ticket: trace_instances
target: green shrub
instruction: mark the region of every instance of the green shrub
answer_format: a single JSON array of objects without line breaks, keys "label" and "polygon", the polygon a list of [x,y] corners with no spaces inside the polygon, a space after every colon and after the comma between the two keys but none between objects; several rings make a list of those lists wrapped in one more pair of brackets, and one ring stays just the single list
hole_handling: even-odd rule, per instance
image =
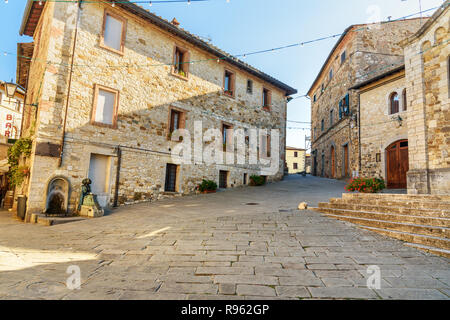
[{"label": "green shrub", "polygon": [[251,175],[250,178],[250,186],[261,186],[265,184],[266,182],[266,180],[264,176],[255,175]]},{"label": "green shrub", "polygon": [[348,184],[345,188],[348,191],[357,191],[363,193],[376,193],[386,188],[384,180],[379,178],[355,178],[350,180]]},{"label": "green shrub", "polygon": [[201,192],[209,191],[213,191],[217,190],[217,186],[218,187],[216,182],[211,180],[203,180],[201,184],[198,186],[198,190]]},{"label": "green shrub", "polygon": [[19,167],[19,160],[22,155],[26,157],[30,156],[31,153],[32,143],[31,139],[27,138],[21,138],[16,141],[8,150],[7,157],[8,155],[8,164],[10,165],[10,169],[8,174],[10,183],[13,186],[20,186],[29,172],[29,168],[23,166]]}]

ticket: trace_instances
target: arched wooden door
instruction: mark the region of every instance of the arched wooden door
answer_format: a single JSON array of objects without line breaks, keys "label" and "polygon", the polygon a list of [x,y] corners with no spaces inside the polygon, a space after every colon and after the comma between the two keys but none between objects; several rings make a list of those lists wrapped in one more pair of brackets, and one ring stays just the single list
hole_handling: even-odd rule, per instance
[{"label": "arched wooden door", "polygon": [[333,145],[331,148],[331,178],[335,178],[335,149]]},{"label": "arched wooden door", "polygon": [[405,189],[407,186],[407,179],[406,174],[409,170],[408,151],[408,140],[399,140],[389,146],[386,150],[386,166],[387,170],[386,174],[387,180],[387,187],[393,189]]}]

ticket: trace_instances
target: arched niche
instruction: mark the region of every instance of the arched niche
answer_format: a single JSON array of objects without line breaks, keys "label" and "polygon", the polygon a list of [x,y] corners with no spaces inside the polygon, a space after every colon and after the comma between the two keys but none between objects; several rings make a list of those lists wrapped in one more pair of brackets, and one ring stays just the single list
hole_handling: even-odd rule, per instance
[{"label": "arched niche", "polygon": [[45,208],[45,213],[51,215],[65,215],[68,210],[68,206],[70,185],[69,181],[64,177],[59,176],[51,179],[47,186],[47,191],[45,199],[46,203]]}]

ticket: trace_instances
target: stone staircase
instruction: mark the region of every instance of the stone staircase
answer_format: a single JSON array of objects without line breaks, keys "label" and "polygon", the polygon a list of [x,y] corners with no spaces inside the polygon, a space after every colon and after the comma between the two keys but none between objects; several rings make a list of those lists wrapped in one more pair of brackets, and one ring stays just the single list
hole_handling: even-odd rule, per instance
[{"label": "stone staircase", "polygon": [[323,213],[330,217],[356,224],[368,230],[405,241],[407,245],[439,255],[450,257],[450,195],[418,195],[345,193],[342,198],[332,198],[329,203],[319,203],[319,207],[311,209]]}]

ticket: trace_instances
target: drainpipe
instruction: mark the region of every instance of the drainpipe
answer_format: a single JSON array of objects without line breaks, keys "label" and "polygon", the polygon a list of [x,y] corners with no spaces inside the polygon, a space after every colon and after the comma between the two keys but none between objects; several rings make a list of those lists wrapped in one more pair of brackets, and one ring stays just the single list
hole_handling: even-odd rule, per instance
[{"label": "drainpipe", "polygon": [[119,189],[120,173],[121,165],[122,151],[120,146],[118,146],[117,149],[117,167],[116,176],[115,189],[114,196],[113,207],[118,207],[118,199]]},{"label": "drainpipe", "polygon": [[72,53],[70,69],[68,86],[68,90],[66,102],[64,119],[63,124],[63,129],[62,131],[60,157],[59,155],[58,167],[61,167],[63,155],[65,139],[66,126],[68,109],[70,97],[73,68],[74,58],[76,46],[77,36],[78,30],[78,26],[81,16],[81,6],[82,0],[78,0],[78,5],[77,18],[75,27],[74,42],[72,50]]}]

